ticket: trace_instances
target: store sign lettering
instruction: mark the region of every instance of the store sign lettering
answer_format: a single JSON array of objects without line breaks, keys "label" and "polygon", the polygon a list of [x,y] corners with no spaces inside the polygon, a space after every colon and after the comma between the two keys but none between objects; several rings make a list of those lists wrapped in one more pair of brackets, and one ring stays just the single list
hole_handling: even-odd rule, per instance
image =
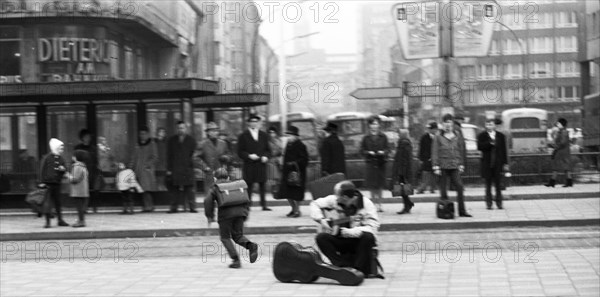
[{"label": "store sign lettering", "polygon": [[23,83],[22,79],[20,75],[15,75],[13,76],[0,76],[0,84],[7,83]]},{"label": "store sign lettering", "polygon": [[71,38],[64,37],[60,38],[40,38],[38,41],[38,50],[39,48],[38,58],[40,62],[46,62],[50,61],[57,62],[86,62],[107,63],[109,62],[108,49],[109,40],[99,40],[87,38]]},{"label": "store sign lettering", "polygon": [[74,73],[56,73],[42,74],[48,81],[59,82],[82,81],[90,81],[107,80],[111,78],[108,74],[96,74],[96,64],[100,63],[104,64],[108,64],[110,60],[108,49],[111,42],[108,40],[100,40],[88,38],[80,38],[62,37],[60,38],[40,38],[38,41],[38,61],[42,63],[77,63],[74,69]]}]

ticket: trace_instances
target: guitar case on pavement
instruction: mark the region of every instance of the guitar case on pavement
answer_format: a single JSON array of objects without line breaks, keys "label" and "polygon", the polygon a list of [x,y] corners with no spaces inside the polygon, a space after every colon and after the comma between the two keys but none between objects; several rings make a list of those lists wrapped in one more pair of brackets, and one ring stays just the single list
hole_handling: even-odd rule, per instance
[{"label": "guitar case on pavement", "polygon": [[360,285],[364,279],[364,274],[354,268],[342,267],[338,267],[324,263],[318,251],[311,247],[304,247],[296,243],[290,242],[281,242],[275,247],[273,262],[273,272],[277,280],[286,283],[297,281],[303,283],[311,283],[315,281],[320,277],[332,279],[340,283],[341,285],[354,286]]}]

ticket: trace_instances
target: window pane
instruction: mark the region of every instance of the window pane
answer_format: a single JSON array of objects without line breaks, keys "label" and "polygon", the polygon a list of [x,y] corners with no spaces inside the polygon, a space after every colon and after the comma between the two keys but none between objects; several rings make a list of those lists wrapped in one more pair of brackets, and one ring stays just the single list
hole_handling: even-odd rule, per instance
[{"label": "window pane", "polygon": [[[37,158],[38,154],[37,131],[36,113],[34,108],[2,108],[0,111],[0,159],[2,160],[1,173],[6,175],[9,180],[9,192],[18,193],[25,193],[34,189],[37,178],[38,170],[38,165]],[[14,143],[15,137],[19,143]],[[12,134],[16,131],[17,135]],[[15,128],[13,124],[18,125]]]},{"label": "window pane", "polygon": [[2,65],[0,68],[0,75],[20,75],[20,55],[21,57],[20,48],[20,41],[0,41],[0,65]]},{"label": "window pane", "polygon": [[135,105],[100,105],[97,109],[98,139],[99,152],[98,156],[100,170],[106,172],[116,172],[116,162],[122,162],[126,164],[130,161],[131,154],[137,140],[137,113]]},{"label": "window pane", "polygon": [[62,141],[65,145],[65,151],[64,158],[69,163],[74,152],[74,148],[79,142],[78,134],[80,130],[87,127],[86,113],[85,106],[81,105],[82,106],[54,106],[48,107],[47,116],[47,130],[49,138],[56,138]]},{"label": "window pane", "polygon": [[539,129],[540,127],[540,120],[537,118],[518,118],[512,120],[510,125],[511,129]]},{"label": "window pane", "polygon": [[181,107],[179,103],[158,103],[154,104],[147,104],[147,111],[148,127],[152,136],[152,137],[156,137],[156,130],[159,128],[165,128],[168,136],[174,135],[176,131],[175,130],[175,124],[181,120]]}]

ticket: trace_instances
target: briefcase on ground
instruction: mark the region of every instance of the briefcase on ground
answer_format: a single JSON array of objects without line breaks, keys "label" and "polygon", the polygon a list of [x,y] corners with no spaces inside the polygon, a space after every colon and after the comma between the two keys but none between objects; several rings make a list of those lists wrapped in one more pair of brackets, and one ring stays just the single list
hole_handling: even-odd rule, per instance
[{"label": "briefcase on ground", "polygon": [[446,200],[440,200],[436,205],[436,213],[438,218],[443,219],[454,219],[454,204],[452,201]]},{"label": "briefcase on ground", "polygon": [[345,180],[345,175],[342,173],[335,173],[330,175],[320,178],[308,184],[308,187],[314,200],[334,194],[334,186],[341,181]]},{"label": "briefcase on ground", "polygon": [[215,187],[218,189],[219,193],[218,197],[219,201],[219,207],[226,207],[240,205],[248,203],[250,201],[247,193],[248,189],[246,182],[242,180],[235,181],[226,183],[215,184]]}]

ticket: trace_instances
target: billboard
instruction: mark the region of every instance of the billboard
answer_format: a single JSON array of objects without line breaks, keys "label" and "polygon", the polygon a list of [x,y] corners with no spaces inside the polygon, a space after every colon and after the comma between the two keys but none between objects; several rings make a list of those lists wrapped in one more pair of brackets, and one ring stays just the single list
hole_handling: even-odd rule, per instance
[{"label": "billboard", "polygon": [[452,15],[451,19],[453,44],[452,52],[454,57],[474,57],[487,56],[492,36],[498,10],[494,3],[487,1],[452,1],[453,8],[451,9]]},{"label": "billboard", "polygon": [[392,15],[394,24],[398,37],[403,55],[406,60],[436,58],[440,56],[440,41],[439,3],[436,1],[424,1],[419,3],[412,1],[407,1],[396,4],[392,7]]}]

